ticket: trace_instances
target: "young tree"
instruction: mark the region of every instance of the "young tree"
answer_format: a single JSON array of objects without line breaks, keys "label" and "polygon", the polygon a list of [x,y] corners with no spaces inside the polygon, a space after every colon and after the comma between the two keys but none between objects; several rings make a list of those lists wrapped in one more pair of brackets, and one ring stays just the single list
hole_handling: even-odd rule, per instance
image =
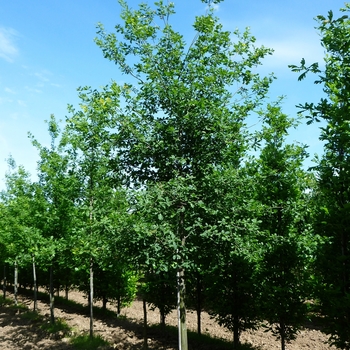
[{"label": "young tree", "polygon": [[261,233],[260,240],[264,247],[259,268],[261,284],[261,296],[263,316],[270,324],[269,328],[281,341],[281,349],[285,350],[285,343],[294,339],[297,332],[306,318],[306,309],[305,300],[309,296],[307,285],[308,248],[306,244],[311,236],[308,215],[311,209],[307,207],[305,199],[308,188],[307,173],[301,168],[306,155],[305,146],[286,144],[286,137],[290,128],[297,125],[296,121],[281,112],[281,107],[277,104],[268,106],[261,135],[263,146],[260,155],[255,164],[255,172],[254,177],[259,185],[256,190],[257,199],[263,205],[264,209],[258,217],[261,221],[260,227]]},{"label": "young tree", "polygon": [[[106,233],[112,233],[111,213],[115,211],[115,206],[108,206],[114,196],[125,204],[125,197],[115,189],[119,184],[116,178],[112,176],[109,167],[109,160],[113,153],[110,141],[110,132],[118,126],[114,117],[119,105],[120,88],[114,82],[110,87],[106,87],[102,91],[92,90],[88,87],[78,89],[81,101],[80,110],[75,110],[72,105],[68,108],[71,115],[67,120],[67,124],[62,137],[61,145],[70,156],[71,163],[70,167],[75,173],[80,182],[79,196],[77,200],[80,210],[74,236],[75,244],[73,252],[78,259],[81,268],[89,270],[90,291],[89,295],[90,321],[90,336],[93,337],[93,313],[94,287],[93,283],[94,261],[100,259],[106,249],[108,251],[108,244],[113,244],[113,240],[103,239]],[[121,210],[125,210],[125,206],[120,206]]]},{"label": "young tree", "polygon": [[[145,235],[152,241],[149,247],[162,260],[164,251],[168,251],[177,272],[179,327],[179,348],[187,350],[186,312],[185,305],[185,270],[190,266],[193,237],[194,207],[200,206],[202,193],[200,189],[202,179],[226,162],[238,165],[244,145],[241,131],[245,118],[263,101],[272,78],[261,77],[253,72],[253,68],[259,65],[263,57],[271,53],[269,49],[254,46],[255,39],[247,30],[243,33],[235,32],[237,42],[231,41],[231,33],[223,30],[222,26],[214,15],[214,10],[209,0],[207,14],[196,17],[193,27],[197,32],[195,39],[188,45],[181,34],[175,31],[170,23],[170,18],[174,13],[174,3],[159,1],[154,9],[142,3],[137,10],[131,10],[125,0],[119,0],[122,10],[121,17],[124,23],[116,26],[116,33],[107,34],[101,24],[99,28],[97,43],[101,48],[105,57],[116,63],[120,70],[129,77],[121,92],[125,100],[125,106],[120,113],[120,128],[115,138],[117,149],[117,164],[121,164],[132,186],[140,185],[147,189],[150,198],[158,197],[162,205],[157,205],[156,214],[158,221]],[[161,254],[154,250],[159,244],[160,239],[166,247]],[[231,90],[233,85],[238,88],[234,94]],[[151,200],[144,200],[148,206]]]},{"label": "young tree", "polygon": [[42,211],[42,199],[38,194],[36,184],[31,182],[29,173],[21,166],[17,167],[13,158],[8,159],[9,170],[6,176],[6,190],[2,191],[0,195],[1,202],[3,203],[3,212],[4,220],[2,229],[4,242],[7,248],[7,259],[14,267],[15,271],[14,275],[15,279],[14,283],[15,301],[17,304],[18,267],[22,267],[32,264],[34,293],[34,310],[36,309],[37,301],[36,261],[37,257],[45,254],[45,244],[38,220]]},{"label": "young tree", "polygon": [[[324,60],[325,68],[322,72],[317,63],[307,66],[303,58],[300,66],[290,66],[294,72],[302,72],[298,80],[303,80],[309,71],[319,74],[315,84],[322,84],[326,97],[321,99],[319,103],[307,103],[300,105],[301,113],[306,113],[310,123],[317,121],[322,121],[320,138],[324,143],[324,154],[320,159],[316,158],[317,164],[314,168],[317,175],[318,191],[318,215],[314,230],[323,237],[326,243],[320,249],[316,266],[319,273],[320,285],[318,295],[321,305],[321,311],[325,319],[325,332],[330,335],[330,342],[341,349],[350,349],[350,214],[350,185],[349,181],[350,165],[350,54],[349,46],[350,42],[350,20],[347,14],[335,19],[332,11],[329,11],[327,16],[317,15],[318,29],[321,35],[321,43],[326,53]],[[350,4],[346,4],[341,11],[349,12]]]},{"label": "young tree", "polygon": [[[57,146],[57,140],[61,134],[59,125],[52,114],[48,123],[48,130],[51,137],[51,144],[49,148],[43,146],[30,134],[32,140],[32,144],[38,149],[40,157],[38,164],[38,176],[39,178],[38,187],[45,202],[46,206],[40,217],[41,227],[42,233],[51,249],[46,261],[42,261],[43,265],[49,266],[50,276],[49,289],[51,322],[55,323],[54,312],[54,276],[58,282],[58,291],[60,287],[59,277],[71,274],[68,270],[73,270],[71,255],[69,252],[70,248],[68,245],[70,233],[71,235],[75,215],[77,214],[76,205],[76,199],[79,193],[80,184],[72,169],[69,168],[71,160],[68,154],[63,154],[63,151],[59,144]],[[54,267],[58,268],[54,272]]]}]

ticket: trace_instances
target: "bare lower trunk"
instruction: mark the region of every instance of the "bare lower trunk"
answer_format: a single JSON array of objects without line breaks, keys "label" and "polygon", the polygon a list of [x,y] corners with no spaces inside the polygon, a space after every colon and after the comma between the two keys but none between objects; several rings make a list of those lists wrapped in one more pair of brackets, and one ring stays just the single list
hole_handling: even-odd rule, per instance
[{"label": "bare lower trunk", "polygon": [[197,332],[200,336],[201,332],[201,317],[202,301],[201,294],[202,288],[201,281],[200,277],[197,276],[197,305],[196,309],[197,313]]},{"label": "bare lower trunk", "polygon": [[177,272],[177,298],[178,320],[179,343],[179,350],[188,350],[187,332],[186,319],[185,295],[184,268],[179,268]]},{"label": "bare lower trunk", "polygon": [[50,318],[51,324],[53,324],[55,323],[54,308],[54,294],[53,277],[53,267],[51,264],[50,269]]},{"label": "bare lower trunk", "polygon": [[90,338],[93,338],[94,333],[93,328],[93,260],[91,256],[90,261],[90,294],[89,298],[90,302],[89,304],[90,308]]},{"label": "bare lower trunk", "polygon": [[144,350],[148,349],[147,329],[147,308],[146,301],[143,297],[143,348]]},{"label": "bare lower trunk", "polygon": [[240,340],[239,323],[239,319],[237,315],[235,315],[234,318],[234,348],[235,350],[239,348],[240,344]]},{"label": "bare lower trunk", "polygon": [[34,255],[32,259],[33,269],[33,280],[34,298],[34,304],[33,308],[35,312],[37,309],[37,284],[36,271],[35,258]]},{"label": "bare lower trunk", "polygon": [[107,304],[108,300],[107,297],[103,296],[102,299],[102,310],[105,312],[107,308]]},{"label": "bare lower trunk", "polygon": [[3,273],[4,271],[3,282],[3,298],[6,299],[6,290],[7,284],[6,269],[6,264],[4,264]]},{"label": "bare lower trunk", "polygon": [[164,308],[163,308],[161,309],[160,310],[160,324],[162,329],[165,330],[166,322],[166,316],[164,310]]},{"label": "bare lower trunk", "polygon": [[14,273],[14,298],[15,304],[17,307],[18,303],[18,269],[17,262],[15,262]]},{"label": "bare lower trunk", "polygon": [[69,288],[67,284],[65,287],[65,299],[68,300]]},{"label": "bare lower trunk", "polygon": [[280,321],[280,328],[281,344],[281,350],[285,350],[285,342],[286,336],[285,325],[284,321]]},{"label": "bare lower trunk", "polygon": [[[183,259],[180,251],[180,256],[178,261],[177,276],[177,299],[178,321],[179,348],[179,350],[188,350],[187,330],[186,319],[185,294],[185,270],[183,267]],[[181,243],[183,249],[185,247],[186,239],[184,229],[184,211],[181,211],[180,214],[178,230],[179,235],[181,238]]]},{"label": "bare lower trunk", "polygon": [[118,296],[117,303],[117,315],[120,315],[121,311],[121,298],[122,297]]}]

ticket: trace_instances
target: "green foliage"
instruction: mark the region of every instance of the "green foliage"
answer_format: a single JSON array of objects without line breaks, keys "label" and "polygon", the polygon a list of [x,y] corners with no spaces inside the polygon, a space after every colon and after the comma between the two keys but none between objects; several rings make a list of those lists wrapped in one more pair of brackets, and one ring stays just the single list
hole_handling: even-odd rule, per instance
[{"label": "green foliage", "polygon": [[[350,136],[349,121],[349,75],[350,53],[348,49],[350,44],[349,30],[350,26],[350,21],[347,14],[335,19],[332,11],[329,11],[327,16],[317,16],[318,27],[321,37],[321,43],[325,50],[326,54],[324,59],[325,69],[321,72],[315,64],[311,70],[319,74],[315,84],[322,84],[326,97],[316,104],[308,103],[300,106],[302,113],[307,113],[311,121],[322,121],[320,140],[324,141],[324,153],[322,157],[317,159],[317,164],[314,168],[317,174],[317,188],[314,195],[317,206],[317,211],[315,217],[315,232],[322,237],[323,243],[320,247],[315,264],[316,272],[315,280],[319,283],[316,289],[316,295],[320,300],[321,311],[325,321],[325,332],[330,335],[330,341],[337,347],[343,349],[350,349],[350,344],[349,340],[350,308],[349,298],[350,294],[350,256],[349,187]],[[349,12],[349,4],[346,4],[345,8],[340,11]],[[302,70],[306,73],[304,62],[302,62]]]},{"label": "green foliage", "polygon": [[282,113],[279,104],[274,105],[268,105],[262,130],[259,134],[262,141],[262,148],[258,159],[248,166],[256,180],[260,185],[256,190],[256,199],[264,206],[259,216],[260,235],[259,240],[262,244],[262,252],[259,263],[257,276],[260,286],[258,295],[260,298],[261,316],[270,323],[268,327],[277,338],[281,339],[281,346],[283,350],[286,342],[293,340],[306,318],[306,308],[305,301],[309,295],[308,284],[308,271],[309,257],[305,252],[310,252],[311,248],[309,244],[314,238],[310,229],[310,213],[313,207],[307,207],[308,176],[302,168],[303,161],[306,156],[305,146],[286,144],[286,138],[289,128],[296,125],[295,121]]}]

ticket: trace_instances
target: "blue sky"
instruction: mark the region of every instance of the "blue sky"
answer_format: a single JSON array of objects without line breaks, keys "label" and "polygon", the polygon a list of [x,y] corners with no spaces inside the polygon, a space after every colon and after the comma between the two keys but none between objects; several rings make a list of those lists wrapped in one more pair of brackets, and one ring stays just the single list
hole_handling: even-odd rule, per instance
[{"label": "blue sky", "polygon": [[[18,164],[24,165],[26,169],[34,175],[36,171],[37,152],[26,135],[29,130],[43,144],[49,144],[46,121],[52,113],[59,119],[65,120],[67,103],[78,105],[76,88],[87,85],[98,88],[107,84],[113,79],[117,81],[123,79],[114,64],[104,59],[100,50],[95,44],[93,40],[96,35],[96,24],[101,21],[108,31],[112,31],[115,24],[120,22],[120,8],[117,0],[22,0],[10,1],[0,0],[0,189],[4,187],[3,182],[7,166],[5,159],[11,154]],[[313,18],[319,14],[326,15],[331,8],[337,16],[345,1],[338,0],[226,0],[217,7],[217,15],[227,30],[250,28],[258,43],[274,49],[276,53],[265,61],[262,72],[274,72],[278,79],[274,83],[270,93],[271,99],[275,101],[280,94],[286,96],[283,108],[284,112],[291,116],[295,116],[297,111],[295,105],[302,102],[317,102],[322,94],[320,87],[314,85],[312,79],[297,83],[297,74],[289,72],[288,64],[298,64],[303,57],[310,63],[323,61],[323,50],[319,43],[320,38],[315,28],[316,22]],[[171,21],[190,41],[194,34],[192,27],[194,16],[204,13],[205,5],[198,0],[174,0],[177,13]],[[291,139],[308,144],[310,154],[322,152],[318,137],[317,126],[308,127],[302,126],[291,134]],[[140,1],[129,0],[128,3],[135,8]]]}]

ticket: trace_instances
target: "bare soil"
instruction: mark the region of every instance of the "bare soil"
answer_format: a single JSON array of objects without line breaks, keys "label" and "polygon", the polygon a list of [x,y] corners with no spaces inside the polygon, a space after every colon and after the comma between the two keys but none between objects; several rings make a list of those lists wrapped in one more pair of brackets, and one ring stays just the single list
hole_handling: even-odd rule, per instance
[{"label": "bare soil", "polygon": [[[0,350],[29,350],[33,349],[48,350],[69,350],[75,348],[70,343],[70,336],[88,333],[89,328],[89,320],[87,309],[69,304],[56,303],[55,316],[65,320],[73,330],[68,334],[61,332],[51,334],[39,327],[43,322],[49,322],[49,306],[47,298],[41,293],[38,302],[38,311],[44,317],[40,321],[25,317],[25,312],[5,305],[0,306]],[[111,344],[100,349],[107,349],[134,350],[143,348],[143,315],[142,302],[136,300],[131,306],[123,309],[119,317],[113,317],[110,312],[105,316],[99,311],[95,317],[93,331]],[[224,328],[220,326],[205,313],[202,315],[202,330],[204,334],[202,337],[196,337],[192,332],[189,336],[189,350],[218,350],[231,348],[232,334]],[[168,325],[175,326],[163,330],[159,327],[151,326],[159,324],[159,312],[148,309],[148,349],[171,350],[177,350],[177,336],[175,328],[177,324],[176,312],[172,312],[166,319]],[[295,341],[287,345],[287,350],[299,350],[303,349],[322,350],[336,349],[326,344],[327,336],[311,324],[301,331]],[[269,332],[260,329],[243,333],[241,337],[245,349],[258,350],[274,350],[280,349],[280,342]],[[189,311],[187,317],[187,325],[189,330],[196,332],[197,322],[195,313]],[[69,299],[83,305],[87,305],[87,301],[81,293],[73,291],[69,295]],[[21,294],[19,301],[31,309],[34,307],[30,296]],[[108,305],[108,310],[117,311],[114,305]],[[210,338],[222,339],[213,343]]]}]

